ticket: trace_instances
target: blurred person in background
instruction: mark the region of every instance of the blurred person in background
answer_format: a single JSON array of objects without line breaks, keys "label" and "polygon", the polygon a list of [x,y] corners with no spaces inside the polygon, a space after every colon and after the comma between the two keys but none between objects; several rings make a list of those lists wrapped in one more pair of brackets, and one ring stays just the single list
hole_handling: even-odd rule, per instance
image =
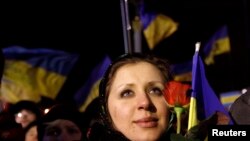
[{"label": "blurred person in background", "polygon": [[236,124],[241,125],[250,125],[250,117],[249,119],[250,115],[250,87],[249,87],[244,90],[246,91],[241,93],[243,94],[241,95],[235,100],[231,106],[230,105],[229,111],[234,120]]},{"label": "blurred person in background", "polygon": [[25,128],[31,123],[37,120],[40,120],[43,114],[36,102],[25,100],[23,100],[18,102],[17,103],[10,107],[10,111],[12,112],[15,117],[15,121],[19,124],[21,124],[22,127]]},{"label": "blurred person in background", "polygon": [[55,105],[51,108],[47,114],[45,114],[40,123],[38,126],[38,137],[39,141],[79,141],[86,140],[85,138],[86,132],[84,127],[83,129],[85,123],[83,115],[74,105],[70,104],[65,104],[61,103]]}]

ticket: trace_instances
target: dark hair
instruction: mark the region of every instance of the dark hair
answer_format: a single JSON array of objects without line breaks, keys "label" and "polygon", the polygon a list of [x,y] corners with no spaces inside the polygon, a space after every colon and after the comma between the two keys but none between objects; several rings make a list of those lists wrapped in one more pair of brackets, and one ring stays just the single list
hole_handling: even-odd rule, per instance
[{"label": "dark hair", "polygon": [[13,114],[17,114],[19,112],[24,109],[27,110],[31,111],[32,112],[36,115],[36,118],[37,120],[41,118],[42,116],[42,112],[38,105],[35,102],[27,100],[22,100],[18,102],[12,106],[11,106],[10,110]]},{"label": "dark hair", "polygon": [[84,132],[85,132],[83,127],[84,127],[83,115],[78,109],[75,105],[70,104],[66,104],[60,103],[53,106],[52,107],[47,114],[44,115],[41,121],[38,126],[38,139],[41,140],[43,139],[43,137],[45,130],[46,126],[44,123],[49,122],[56,121],[54,120],[60,119],[69,120],[76,124],[78,126],[82,133],[82,137],[84,136]]},{"label": "dark hair", "polygon": [[163,78],[166,83],[172,79],[172,77],[170,71],[170,66],[167,60],[158,57],[152,54],[144,54],[138,53],[135,53],[131,54],[125,54],[121,56],[117,59],[110,65],[105,73],[103,78],[100,83],[99,88],[99,95],[102,108],[101,116],[103,120],[104,124],[108,129],[112,129],[113,128],[111,125],[111,119],[108,111],[107,104],[108,95],[113,78],[119,68],[127,64],[133,64],[141,62],[145,62],[149,63],[153,65],[160,70],[161,74],[162,74]]}]

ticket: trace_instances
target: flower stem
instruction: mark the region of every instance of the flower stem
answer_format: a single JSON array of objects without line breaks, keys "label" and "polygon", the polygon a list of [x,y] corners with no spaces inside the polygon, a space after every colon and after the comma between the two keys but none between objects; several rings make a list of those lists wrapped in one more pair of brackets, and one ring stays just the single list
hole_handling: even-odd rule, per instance
[{"label": "flower stem", "polygon": [[184,108],[182,107],[174,107],[174,110],[176,114],[177,118],[177,134],[180,134],[181,128],[181,117],[182,113],[184,110]]}]

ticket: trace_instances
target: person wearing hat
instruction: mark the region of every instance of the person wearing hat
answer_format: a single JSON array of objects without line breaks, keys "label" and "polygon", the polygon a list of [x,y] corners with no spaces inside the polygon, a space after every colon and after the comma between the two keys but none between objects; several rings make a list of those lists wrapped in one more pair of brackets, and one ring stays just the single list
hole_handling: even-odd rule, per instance
[{"label": "person wearing hat", "polygon": [[21,124],[22,128],[23,128],[27,127],[30,123],[40,119],[42,117],[42,113],[40,109],[36,103],[32,101],[24,100],[22,100],[13,105],[10,110],[14,115],[15,117],[15,121],[19,124]]}]

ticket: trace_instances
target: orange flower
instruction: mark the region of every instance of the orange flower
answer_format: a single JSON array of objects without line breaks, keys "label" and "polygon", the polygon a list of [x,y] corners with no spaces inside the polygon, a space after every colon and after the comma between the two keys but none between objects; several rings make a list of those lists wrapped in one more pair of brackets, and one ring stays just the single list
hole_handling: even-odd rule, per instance
[{"label": "orange flower", "polygon": [[166,84],[166,88],[164,94],[165,98],[167,102],[170,107],[184,107],[184,108],[188,107],[188,106],[190,102],[190,95],[188,95],[188,91],[191,89],[191,85],[182,83],[177,81],[170,81],[170,82]]}]

